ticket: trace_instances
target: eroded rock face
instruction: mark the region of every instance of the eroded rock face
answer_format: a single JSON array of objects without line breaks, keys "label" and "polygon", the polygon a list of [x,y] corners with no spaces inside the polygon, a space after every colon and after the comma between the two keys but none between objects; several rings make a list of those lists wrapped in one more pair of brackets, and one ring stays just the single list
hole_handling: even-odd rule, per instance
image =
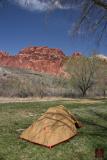
[{"label": "eroded rock face", "polygon": [[74,52],[72,55],[72,57],[81,57],[83,55],[79,52]]},{"label": "eroded rock face", "polygon": [[45,72],[51,74],[58,75],[63,74],[61,75],[65,74],[65,73],[63,69],[62,62],[65,57],[64,53],[60,50],[59,49],[49,48],[47,46],[45,47],[31,47],[22,49],[16,56],[12,56],[8,54],[5,52],[0,52],[0,66],[5,66],[21,68],[29,69],[40,72]]},{"label": "eroded rock face", "polygon": [[96,54],[95,57],[101,59],[99,60],[103,60],[107,61],[107,56],[106,56],[102,54]]}]

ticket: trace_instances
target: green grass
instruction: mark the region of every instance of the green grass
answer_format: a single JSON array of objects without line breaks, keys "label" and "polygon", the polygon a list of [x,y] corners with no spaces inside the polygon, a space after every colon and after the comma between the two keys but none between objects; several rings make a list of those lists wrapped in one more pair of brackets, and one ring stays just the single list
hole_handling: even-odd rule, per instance
[{"label": "green grass", "polygon": [[[94,153],[95,155],[95,149],[98,148],[104,148],[105,152],[105,156],[104,160],[107,160],[107,102],[105,99],[104,103],[86,104],[81,104],[71,103],[71,101],[60,101],[46,102],[24,103],[16,103],[4,104],[0,104],[0,160],[94,160],[95,158]],[[18,138],[22,131],[19,129],[24,129],[26,128],[44,112],[46,111],[48,107],[57,105],[62,104],[74,113],[79,120],[83,123],[84,127],[78,130],[79,134],[68,142],[62,143],[51,149],[29,143]]]}]

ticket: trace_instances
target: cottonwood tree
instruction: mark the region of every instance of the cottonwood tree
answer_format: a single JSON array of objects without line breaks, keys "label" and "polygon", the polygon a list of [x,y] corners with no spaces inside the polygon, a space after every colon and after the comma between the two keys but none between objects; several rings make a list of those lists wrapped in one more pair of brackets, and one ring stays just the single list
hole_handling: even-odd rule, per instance
[{"label": "cottonwood tree", "polygon": [[[94,34],[96,31],[96,34],[98,37],[99,42],[102,38],[102,37],[107,35],[107,4],[107,0],[49,0],[47,1],[37,0],[44,3],[48,3],[49,4],[49,8],[48,6],[47,10],[50,11],[49,13],[51,13],[51,10],[53,11],[55,9],[69,9],[71,12],[72,13],[71,16],[74,15],[73,12],[73,10],[77,11],[77,14],[79,11],[79,16],[75,20],[75,24],[72,30],[72,33],[78,33],[78,32],[81,28],[85,26],[88,30],[88,31],[92,31]],[[25,3],[26,5],[30,5],[28,4],[32,2],[30,0],[26,0]]]},{"label": "cottonwood tree", "polygon": [[78,89],[81,93],[83,97],[86,96],[87,92],[95,83],[95,79],[97,72],[98,67],[97,63],[96,58],[92,57],[88,58],[83,56],[76,57],[75,55],[74,57],[72,56],[68,61],[66,65],[66,70],[69,72],[71,81],[74,88]]},{"label": "cottonwood tree", "polygon": [[77,6],[80,11],[80,15],[77,20],[74,26],[73,32],[76,33],[78,33],[78,29],[79,31],[82,27],[86,29],[86,31],[92,32],[96,34],[97,38],[98,42],[99,41],[104,37],[107,35],[107,1],[105,0],[78,0],[74,2],[76,7],[77,4],[80,4],[79,8],[78,6]]},{"label": "cottonwood tree", "polygon": [[101,59],[99,59],[99,68],[97,76],[97,81],[95,82],[97,82],[96,86],[100,91],[101,92],[103,97],[105,98],[106,97],[107,85],[107,60]]}]

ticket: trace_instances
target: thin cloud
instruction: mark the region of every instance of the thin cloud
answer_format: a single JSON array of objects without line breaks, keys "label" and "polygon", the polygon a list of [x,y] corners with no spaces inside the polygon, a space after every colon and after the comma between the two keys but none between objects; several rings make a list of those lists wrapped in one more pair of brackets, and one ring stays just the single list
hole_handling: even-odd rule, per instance
[{"label": "thin cloud", "polygon": [[39,11],[43,11],[41,12],[45,11],[57,9],[63,9],[61,10],[66,9],[70,9],[71,7],[69,3],[68,4],[66,0],[63,4],[61,1],[57,0],[8,0],[12,3],[14,3],[22,7],[23,8],[25,8],[32,11],[38,10]]}]

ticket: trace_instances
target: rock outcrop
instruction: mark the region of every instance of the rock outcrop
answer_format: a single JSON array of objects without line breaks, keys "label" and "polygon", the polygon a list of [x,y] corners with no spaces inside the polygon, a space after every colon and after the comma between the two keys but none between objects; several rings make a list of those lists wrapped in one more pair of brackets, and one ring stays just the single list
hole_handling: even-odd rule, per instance
[{"label": "rock outcrop", "polygon": [[59,49],[49,48],[47,46],[45,47],[38,47],[34,46],[36,47],[31,47],[22,49],[17,55],[13,56],[10,55],[5,52],[0,52],[0,66],[6,66],[20,68],[30,69],[35,71],[49,73],[49,74],[60,75],[64,75],[65,73],[63,69],[62,61],[64,60],[65,56],[63,52]]},{"label": "rock outcrop", "polygon": [[79,52],[74,52],[72,55],[72,57],[81,57],[83,55]]},{"label": "rock outcrop", "polygon": [[107,56],[106,56],[102,54],[96,54],[95,57],[101,59],[99,60],[103,60],[107,61]]}]

